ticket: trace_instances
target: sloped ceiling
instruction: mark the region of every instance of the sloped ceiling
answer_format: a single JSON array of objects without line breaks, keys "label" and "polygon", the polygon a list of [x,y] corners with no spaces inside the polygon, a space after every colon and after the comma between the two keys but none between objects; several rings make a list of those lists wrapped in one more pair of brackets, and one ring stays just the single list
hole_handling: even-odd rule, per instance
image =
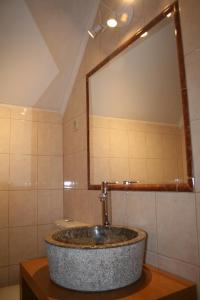
[{"label": "sloped ceiling", "polygon": [[59,111],[64,111],[71,88],[88,39],[87,29],[91,26],[95,17],[99,1],[97,0],[30,0],[1,0],[0,3],[0,76],[0,102],[2,103],[37,107]]}]

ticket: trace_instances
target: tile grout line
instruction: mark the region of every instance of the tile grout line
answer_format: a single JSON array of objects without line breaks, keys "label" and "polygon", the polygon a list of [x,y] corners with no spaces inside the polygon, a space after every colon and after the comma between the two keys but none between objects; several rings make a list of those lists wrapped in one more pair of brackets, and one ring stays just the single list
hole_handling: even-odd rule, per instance
[{"label": "tile grout line", "polygon": [[37,144],[36,148],[37,150],[37,170],[36,187],[36,196],[35,194],[36,200],[36,253],[37,257],[39,255],[38,236],[38,181],[39,183],[38,178],[39,171],[38,167],[39,163],[38,161],[39,155],[39,148],[38,137],[39,129],[39,125],[37,122],[37,133],[36,137],[37,136],[36,140]]},{"label": "tile grout line", "polygon": [[10,195],[11,177],[11,158],[12,136],[13,125],[12,112],[10,108],[10,128],[9,145],[9,166],[8,185],[8,280],[7,284],[9,284],[10,278],[10,273],[9,269],[10,263]]},{"label": "tile grout line", "polygon": [[157,217],[158,211],[158,196],[156,191],[155,194],[155,215],[156,231],[156,249],[157,247],[156,251],[157,249],[156,254],[156,259],[157,267],[159,267],[158,256],[159,243],[158,240],[158,215]]},{"label": "tile grout line", "polygon": [[[196,228],[197,242],[198,256],[198,260],[200,260],[200,236],[199,236],[200,234],[198,230],[198,217],[197,202],[197,193],[195,192],[194,206],[195,212],[195,220]],[[199,265],[200,267],[200,264]]]}]

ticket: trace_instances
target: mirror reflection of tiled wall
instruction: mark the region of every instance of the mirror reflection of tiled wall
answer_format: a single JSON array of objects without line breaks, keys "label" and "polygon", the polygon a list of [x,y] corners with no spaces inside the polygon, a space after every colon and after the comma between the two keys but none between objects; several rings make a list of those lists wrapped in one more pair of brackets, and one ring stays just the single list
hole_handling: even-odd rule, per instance
[{"label": "mirror reflection of tiled wall", "polygon": [[91,184],[98,184],[103,180],[123,182],[123,180],[138,181],[142,183],[173,183],[177,178],[182,182],[187,180],[187,175],[185,153],[185,145],[183,131],[180,127],[169,124],[163,124],[115,118],[111,118],[98,116],[92,116],[90,119],[91,140],[90,138],[91,172]]}]

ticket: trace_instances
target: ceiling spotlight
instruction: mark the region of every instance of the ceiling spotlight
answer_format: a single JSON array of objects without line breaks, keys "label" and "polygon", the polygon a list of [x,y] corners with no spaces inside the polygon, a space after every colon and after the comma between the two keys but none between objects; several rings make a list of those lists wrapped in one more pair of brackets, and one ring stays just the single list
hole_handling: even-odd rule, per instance
[{"label": "ceiling spotlight", "polygon": [[172,14],[170,11],[166,16],[168,18],[170,18]]},{"label": "ceiling spotlight", "polygon": [[126,23],[127,22],[129,17],[127,13],[122,13],[121,17],[120,15],[120,20],[122,23]]},{"label": "ceiling spotlight", "polygon": [[95,38],[97,34],[101,32],[104,28],[104,26],[100,24],[97,24],[97,25],[89,30],[88,29],[88,34],[93,38]]},{"label": "ceiling spotlight", "polygon": [[141,36],[142,38],[147,36],[148,34],[148,32],[143,32],[145,33],[141,34],[140,38]]},{"label": "ceiling spotlight", "polygon": [[118,24],[116,19],[115,18],[111,18],[107,20],[107,26],[113,28],[117,26],[117,24]]}]

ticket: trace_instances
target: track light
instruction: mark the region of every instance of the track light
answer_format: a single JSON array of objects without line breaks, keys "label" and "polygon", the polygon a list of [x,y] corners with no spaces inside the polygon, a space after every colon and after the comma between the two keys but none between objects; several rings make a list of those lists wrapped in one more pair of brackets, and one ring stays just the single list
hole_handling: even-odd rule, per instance
[{"label": "track light", "polygon": [[101,32],[104,28],[104,26],[100,24],[96,24],[98,25],[94,25],[96,26],[94,27],[89,30],[88,29],[88,34],[93,38],[95,38],[96,35]]},{"label": "track light", "polygon": [[124,2],[114,11],[106,4],[105,4],[103,0],[102,0],[101,5],[103,5],[109,12],[109,18],[105,20],[101,23],[94,26],[89,30],[88,29],[88,34],[93,38],[95,38],[97,35],[98,34],[104,30],[109,27],[110,28],[122,27],[128,25],[130,22],[133,16],[133,11],[132,2],[135,0],[123,0]]}]

